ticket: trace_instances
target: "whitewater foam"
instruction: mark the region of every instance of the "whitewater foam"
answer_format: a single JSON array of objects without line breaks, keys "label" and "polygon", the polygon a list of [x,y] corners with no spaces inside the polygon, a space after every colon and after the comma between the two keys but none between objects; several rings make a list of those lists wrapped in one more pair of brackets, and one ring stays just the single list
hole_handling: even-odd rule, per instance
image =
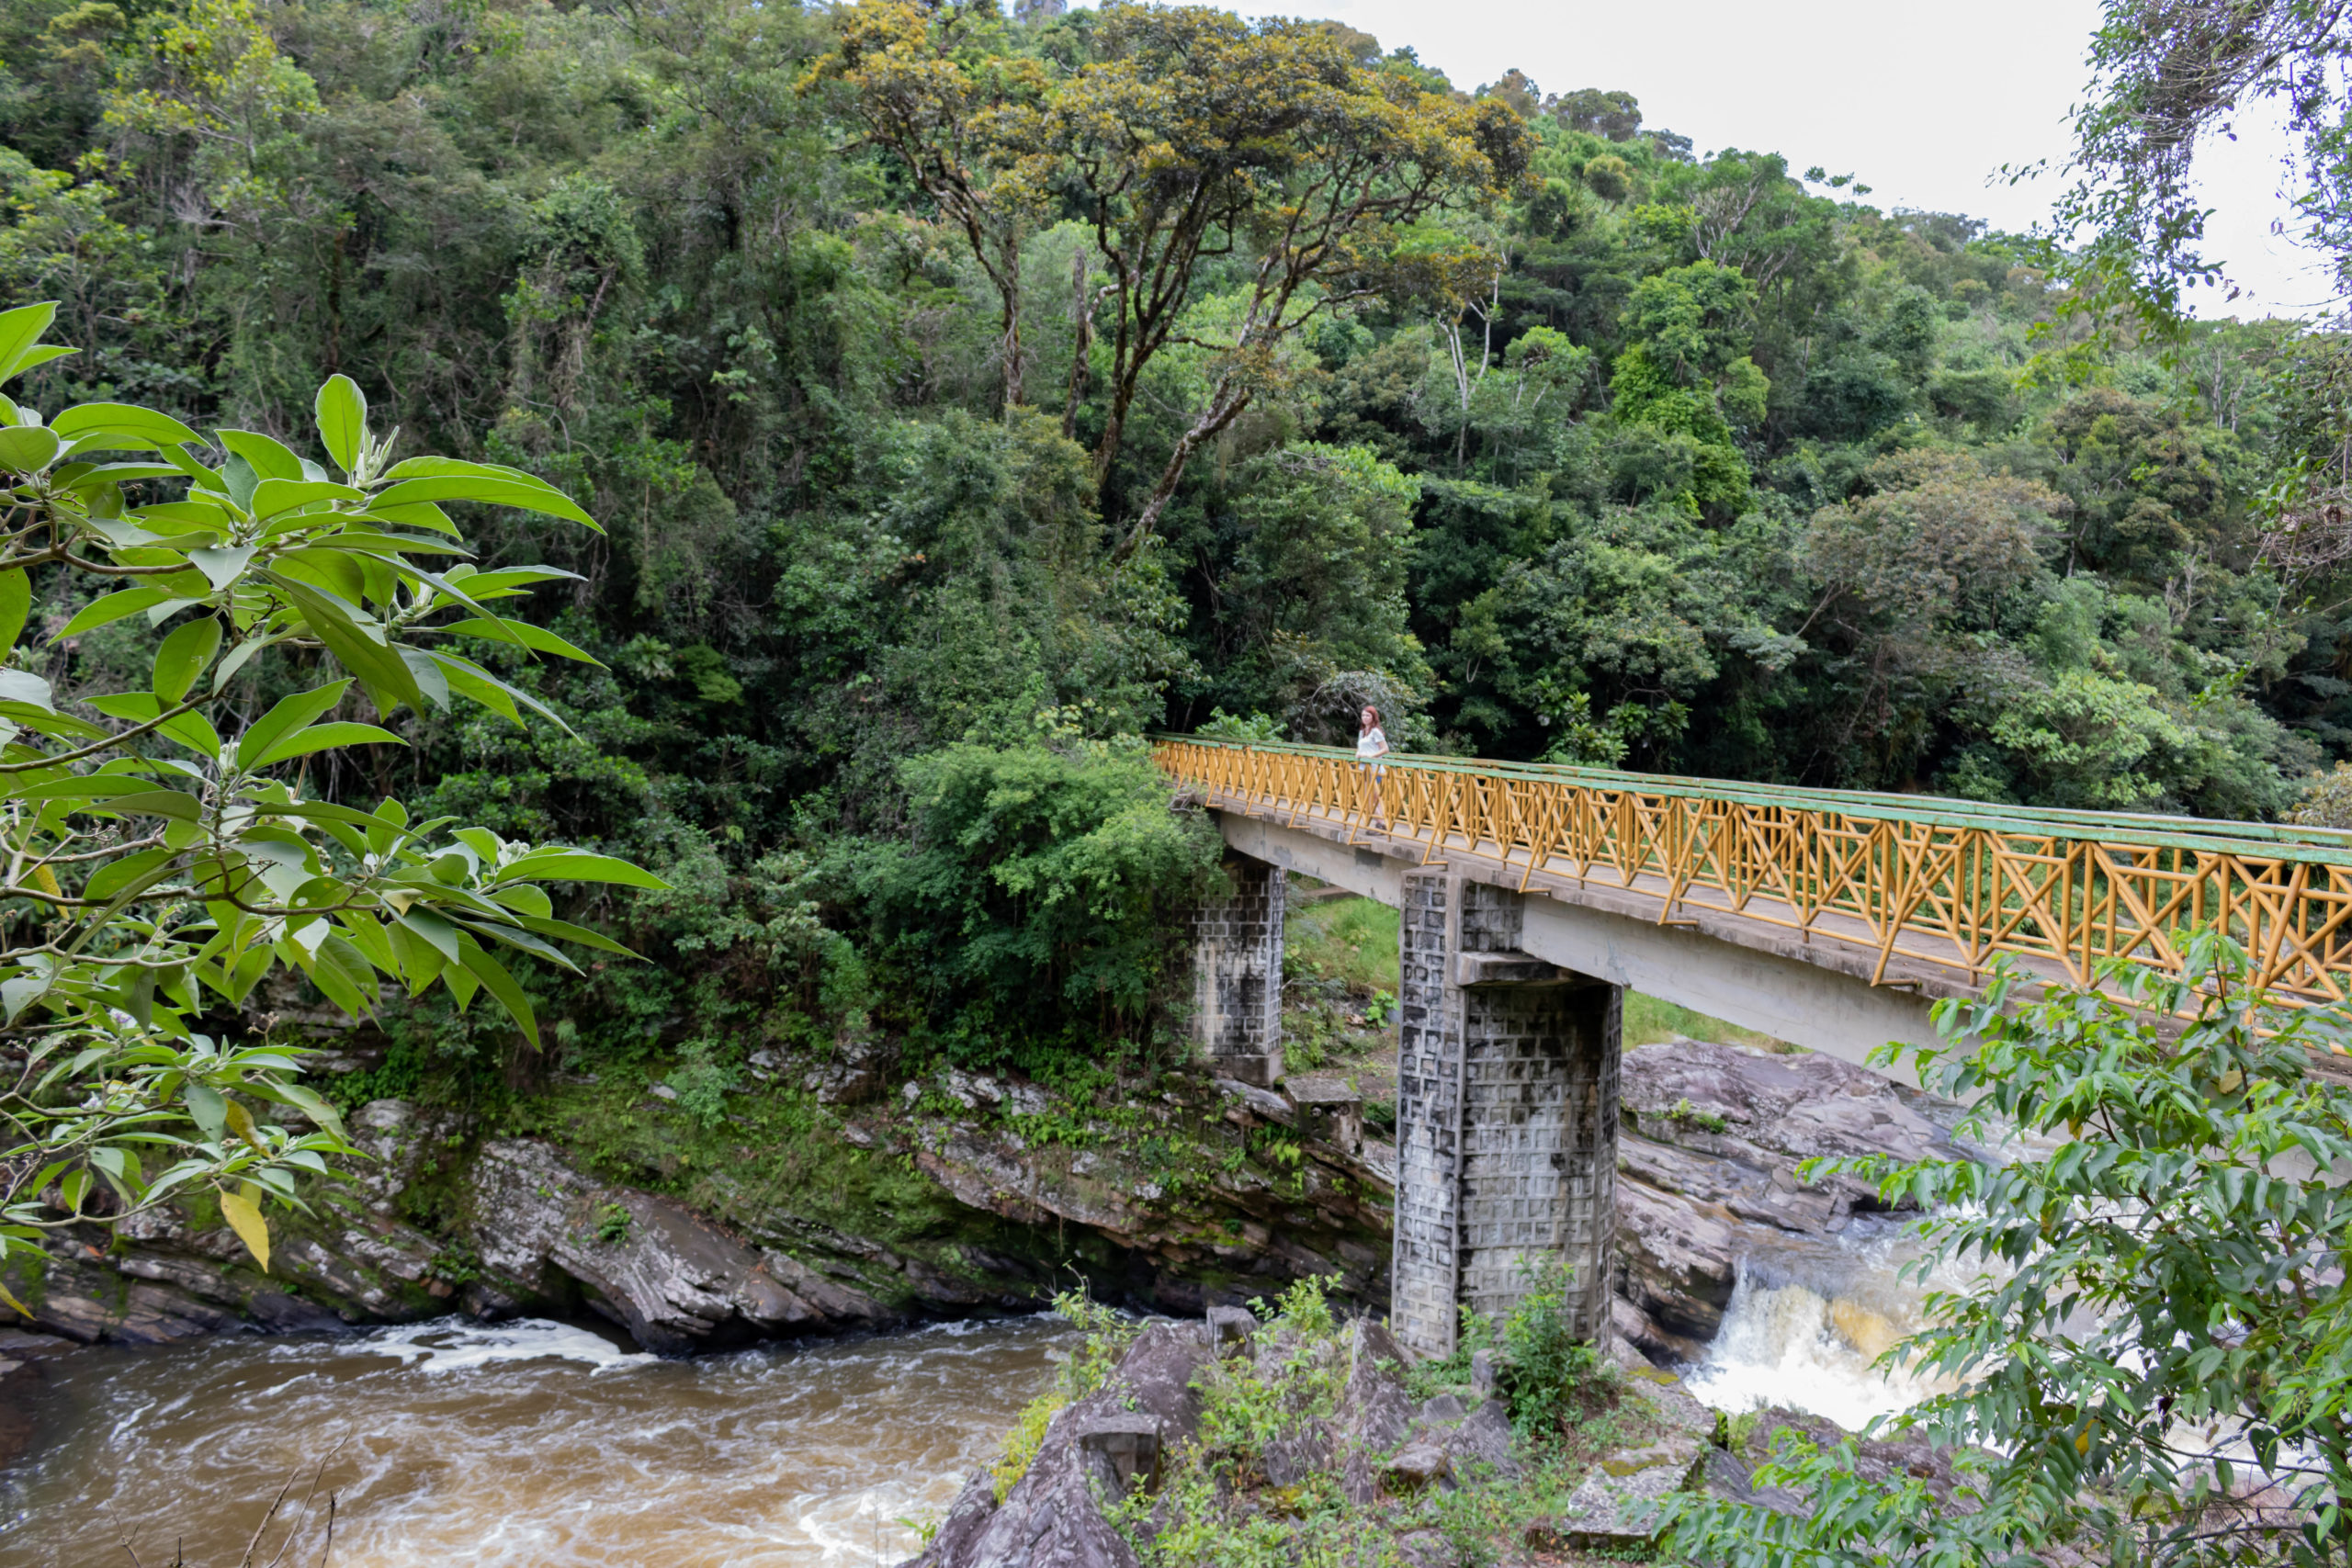
[{"label": "whitewater foam", "polygon": [[394,1357],[407,1366],[429,1372],[455,1372],[506,1362],[559,1359],[585,1363],[597,1371],[659,1361],[659,1357],[624,1350],[588,1329],[544,1319],[526,1318],[490,1325],[455,1316],[383,1329],[345,1344],[345,1354]]}]

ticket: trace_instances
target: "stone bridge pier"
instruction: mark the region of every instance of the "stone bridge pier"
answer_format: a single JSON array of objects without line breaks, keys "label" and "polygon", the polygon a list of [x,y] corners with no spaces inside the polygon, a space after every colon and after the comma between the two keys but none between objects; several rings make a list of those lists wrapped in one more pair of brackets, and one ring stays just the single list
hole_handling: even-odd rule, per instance
[{"label": "stone bridge pier", "polygon": [[[1401,872],[1401,1025],[1391,1328],[1418,1353],[1442,1357],[1455,1348],[1463,1305],[1500,1320],[1527,1292],[1535,1270],[1556,1259],[1569,1266],[1568,1313],[1578,1337],[1597,1340],[1608,1331],[1618,1106],[1622,987],[1565,969],[1521,951],[1527,897],[1435,863]],[[1266,1089],[1283,1077],[1281,1014],[1285,871],[1237,850],[1225,861],[1233,893],[1205,903],[1194,915],[1194,1038],[1221,1075]]]},{"label": "stone bridge pier", "polygon": [[1193,928],[1194,1038],[1222,1075],[1259,1088],[1272,1089],[1283,1076],[1281,1011],[1286,874],[1281,867],[1230,851],[1223,863],[1233,887],[1231,895],[1208,900],[1195,912]]},{"label": "stone bridge pier", "polygon": [[1537,1269],[1556,1259],[1568,1265],[1567,1312],[1577,1338],[1598,1340],[1609,1325],[1623,988],[1535,958],[1521,950],[1525,896],[1434,865],[1403,876],[1400,934],[1402,980],[1392,1329],[1408,1348],[1437,1357],[1455,1348],[1464,1305],[1499,1320],[1527,1293]]}]

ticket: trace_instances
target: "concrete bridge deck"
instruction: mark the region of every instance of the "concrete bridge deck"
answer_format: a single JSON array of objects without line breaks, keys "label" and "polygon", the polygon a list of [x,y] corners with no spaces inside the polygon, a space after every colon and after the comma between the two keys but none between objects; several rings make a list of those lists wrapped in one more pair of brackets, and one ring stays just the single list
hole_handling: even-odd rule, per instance
[{"label": "concrete bridge deck", "polygon": [[2098,984],[2114,963],[2179,976],[2185,928],[2216,925],[2247,951],[2255,982],[2285,1005],[2328,1006],[2352,998],[2352,834],[2114,814],[2059,812],[1443,759],[1390,758],[1380,778],[1338,750],[1181,739],[1159,741],[1157,760],[1215,812],[1230,850],[1234,892],[1201,911],[1195,933],[1196,1034],[1226,1072],[1264,1085],[1281,1077],[1284,872],[1296,872],[1400,908],[1400,1001],[1394,1329],[1415,1350],[1442,1356],[1454,1346],[1462,1307],[1500,1317],[1545,1268],[1566,1262],[1578,1331],[1599,1337],[1609,1314],[1622,1000],[1625,987],[1861,1064],[1890,1042],[1932,1044],[1935,1000],[1977,993],[2000,957],[2052,983]]},{"label": "concrete bridge deck", "polygon": [[2177,974],[2185,930],[2209,924],[2228,932],[2250,954],[2252,983],[2286,1006],[2352,1001],[2352,832],[2118,813],[2045,811],[1923,797],[1806,790],[1536,765],[1400,756],[1388,761],[1376,819],[1370,772],[1337,749],[1185,739],[1159,741],[1158,761],[1217,811],[1233,847],[1395,905],[1397,878],[1408,865],[1442,863],[1531,895],[1530,952],[1744,1026],[1860,1062],[1887,1041],[1931,1042],[1926,1010],[1939,998],[1977,995],[1996,955],[2047,981],[2091,986],[2109,959]]}]

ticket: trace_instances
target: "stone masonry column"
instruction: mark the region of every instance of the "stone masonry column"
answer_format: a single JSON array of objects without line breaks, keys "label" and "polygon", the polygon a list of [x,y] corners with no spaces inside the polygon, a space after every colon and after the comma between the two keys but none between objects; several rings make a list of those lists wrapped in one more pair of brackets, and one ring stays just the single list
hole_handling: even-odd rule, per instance
[{"label": "stone masonry column", "polygon": [[1286,875],[1280,867],[1228,852],[1223,865],[1234,887],[1231,896],[1206,900],[1194,916],[1194,992],[1193,1035],[1221,1074],[1256,1087],[1271,1089],[1283,1075],[1281,1006]]},{"label": "stone masonry column", "polygon": [[1621,990],[1519,952],[1522,896],[1435,866],[1405,876],[1400,933],[1401,1021],[1392,1329],[1416,1352],[1443,1356],[1454,1348],[1464,1304],[1499,1321],[1526,1292],[1528,1267],[1558,1257],[1571,1267],[1570,1315],[1581,1338],[1606,1334],[1613,1230]]}]

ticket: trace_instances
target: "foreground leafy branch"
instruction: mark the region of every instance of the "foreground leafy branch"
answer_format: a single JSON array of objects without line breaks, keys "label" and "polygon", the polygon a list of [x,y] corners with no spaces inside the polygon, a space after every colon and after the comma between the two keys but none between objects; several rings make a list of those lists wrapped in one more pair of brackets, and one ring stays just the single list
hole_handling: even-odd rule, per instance
[{"label": "foreground leafy branch", "polygon": [[[2340,1030],[2340,1020],[2271,1008],[2241,983],[2246,957],[2224,937],[2204,931],[2188,940],[2185,974],[2169,982],[2118,963],[2099,990],[2056,990],[2037,1003],[2019,999],[2030,977],[2004,968],[1980,1001],[1939,1003],[1935,1018],[1949,1048],[1918,1053],[1928,1087],[1969,1103],[1960,1132],[1996,1147],[2012,1131],[2057,1145],[2047,1155],[1989,1167],[1963,1159],[1896,1166],[1883,1156],[1815,1163],[1806,1173],[1849,1171],[1876,1179],[1883,1198],[1928,1208],[1920,1277],[1940,1265],[1978,1270],[1969,1289],[1928,1297],[1931,1325],[1886,1358],[1956,1385],[1894,1421],[1959,1450],[1963,1486],[1950,1503],[1917,1482],[1892,1488],[1861,1479],[1854,1444],[1826,1454],[1796,1443],[1758,1476],[1812,1499],[1804,1517],[1719,1503],[1682,1503],[1675,1540],[1695,1560],[1750,1565],[2101,1562],[2131,1563],[2344,1562],[2352,1532],[2352,1319],[2344,1287],[2352,1235],[2352,1092],[2312,1070]],[[2155,1021],[2189,1014],[2195,1021],[2174,1034]]]},{"label": "foreground leafy branch", "polygon": [[[305,796],[285,771],[339,747],[402,742],[380,726],[343,717],[356,685],[380,717],[472,702],[519,724],[522,708],[555,715],[459,649],[482,641],[585,660],[564,640],[491,608],[562,573],[540,566],[477,570],[446,504],[506,505],[596,526],[566,495],[522,470],[431,457],[392,459],[393,434],[372,434],[358,387],[336,376],[316,396],[317,432],[334,470],[254,431],[219,430],[210,444],[169,416],[132,405],[85,402],[49,416],[0,396],[0,1266],[40,1258],[48,1234],[209,1192],[265,1269],[270,1254],[264,1201],[300,1206],[297,1180],[351,1151],[333,1107],[299,1082],[301,1051],[232,1041],[239,1010],[273,969],[294,968],[347,1015],[371,1013],[386,979],[416,995],[440,981],[462,1008],[485,990],[536,1045],[531,1002],[502,952],[574,969],[560,943],[626,953],[602,934],[556,918],[546,883],[662,884],[627,862],[571,849],[515,843],[447,818],[419,822],[390,797],[369,811]],[[51,645],[139,615],[161,630],[148,690],[104,692],[83,700],[100,723],[61,707],[23,636],[39,600],[63,612],[90,576],[117,584],[67,618]],[[288,695],[226,737],[231,686],[271,656],[309,665],[322,653],[346,674]],[[65,352],[40,342],[56,310],[44,303],[0,312],[0,384]]]}]

